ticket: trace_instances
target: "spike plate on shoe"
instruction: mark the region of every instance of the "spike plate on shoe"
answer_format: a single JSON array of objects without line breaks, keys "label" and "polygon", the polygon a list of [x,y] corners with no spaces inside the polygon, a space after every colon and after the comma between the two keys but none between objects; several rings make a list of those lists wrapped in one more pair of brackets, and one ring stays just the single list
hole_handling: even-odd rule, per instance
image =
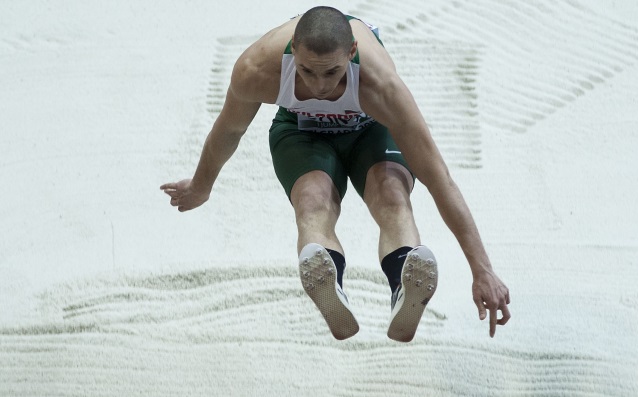
[{"label": "spike plate on shoe", "polygon": [[408,342],[413,339],[425,308],[435,292],[438,280],[437,263],[432,252],[426,246],[418,246],[408,255],[403,267],[401,279],[402,283],[397,292],[398,298],[393,306],[387,335],[391,339],[402,342]]},{"label": "spike plate on shoe", "polygon": [[346,296],[337,282],[336,268],[332,259],[327,251],[321,246],[317,244],[308,244],[301,250],[299,268],[303,289],[313,301],[325,320],[331,332],[336,339],[341,340],[351,337],[359,331],[359,325],[351,310]]}]

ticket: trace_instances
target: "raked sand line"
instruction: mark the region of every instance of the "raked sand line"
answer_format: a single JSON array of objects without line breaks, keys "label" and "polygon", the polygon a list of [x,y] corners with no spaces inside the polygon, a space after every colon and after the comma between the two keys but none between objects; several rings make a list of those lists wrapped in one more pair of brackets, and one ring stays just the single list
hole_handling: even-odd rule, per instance
[{"label": "raked sand line", "polygon": [[[597,396],[631,396],[638,389],[630,367],[579,356],[500,354],[497,359],[488,353],[480,354],[469,346],[415,344],[408,347],[384,346],[363,350],[344,350],[300,343],[242,340],[233,342],[190,344],[169,342],[156,338],[119,334],[113,335],[88,332],[74,335],[65,334],[34,337],[12,337],[0,334],[0,395],[101,396],[125,395],[129,396],[214,395],[282,395],[386,396],[391,394],[445,396],[455,395],[510,396],[516,395],[535,396],[560,395]],[[619,378],[623,382],[609,382],[610,373]]]},{"label": "raked sand line", "polygon": [[[243,267],[144,277],[78,281],[56,287],[39,296],[43,321],[37,325],[0,329],[0,395],[37,395],[47,389],[47,395],[174,395],[188,391],[200,396],[204,390],[250,396],[258,391],[288,395],[339,395],[382,396],[392,392],[407,395],[449,395],[454,394],[491,395],[495,384],[499,385],[497,396],[521,395],[544,396],[549,393],[629,396],[638,386],[630,375],[635,364],[539,346],[499,347],[472,340],[449,339],[445,315],[436,310],[436,297],[427,309],[414,342],[401,345],[384,338],[389,314],[389,292],[381,274],[350,268],[344,284],[362,328],[359,334],[344,343],[333,340],[319,313],[302,291],[294,268],[249,268]],[[609,373],[621,378],[623,382],[609,382]]]},{"label": "raked sand line", "polygon": [[[492,0],[480,1],[430,2],[424,3],[413,0],[392,4],[369,0],[352,12],[383,24],[386,36],[408,39],[416,38],[435,42],[444,47],[456,47],[460,41],[468,47],[478,49],[482,57],[477,94],[479,119],[487,125],[511,131],[521,132],[604,83],[627,67],[638,62],[638,30],[600,16],[576,2],[560,1],[505,2]],[[414,52],[415,58],[424,55]]]},{"label": "raked sand line", "polygon": [[203,396],[201,388],[217,387],[219,391],[272,389],[279,388],[286,395],[292,395],[297,385],[300,395],[316,395],[318,389],[328,395],[383,395],[392,392],[407,395],[420,395],[426,391],[428,395],[547,395],[552,393],[565,395],[576,392],[580,395],[630,395],[628,384],[604,384],[610,372],[618,376],[630,377],[630,372],[586,357],[557,358],[551,355],[519,358],[502,357],[498,360],[484,360],[475,350],[459,347],[418,345],[407,348],[382,348],[352,351],[327,349],[309,345],[243,341],[238,343],[189,345],[153,341],[135,336],[85,334],[40,338],[36,351],[25,341],[2,348],[0,392],[4,395],[34,395],[46,389],[48,395],[79,395],[83,392],[92,391],[91,395],[114,395],[119,391],[141,395],[141,391],[166,396],[178,390],[196,390]]},{"label": "raked sand line", "polygon": [[425,116],[440,149],[444,155],[449,166],[463,168],[480,168],[482,163],[480,122],[478,118],[477,88],[476,84],[480,66],[480,49],[461,43],[443,46],[439,42],[424,40],[411,40],[407,43],[401,42],[391,36],[384,39],[385,46],[390,48],[399,73],[410,89]]},{"label": "raked sand line", "polygon": [[[303,341],[307,344],[333,345],[329,332],[317,310],[301,289],[297,273],[291,268],[246,268],[242,269],[214,269],[182,274],[134,279],[125,278],[109,281],[90,280],[60,286],[43,294],[40,299],[43,322],[37,325],[0,330],[4,335],[48,335],[81,333],[86,331],[110,334],[144,334],[166,340],[206,343],[247,340],[272,340],[273,336],[283,341]],[[381,276],[363,270],[349,269],[346,276],[346,290],[362,324],[369,326],[367,332],[379,340],[384,341],[390,310],[390,292]],[[434,302],[427,310],[423,320],[424,336],[440,329],[446,316],[436,311]]]}]

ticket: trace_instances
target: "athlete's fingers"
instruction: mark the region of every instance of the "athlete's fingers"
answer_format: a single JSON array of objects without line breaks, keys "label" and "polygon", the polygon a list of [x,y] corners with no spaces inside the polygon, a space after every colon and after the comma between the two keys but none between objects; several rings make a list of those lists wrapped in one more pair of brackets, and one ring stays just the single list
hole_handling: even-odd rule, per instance
[{"label": "athlete's fingers", "polygon": [[172,198],[177,198],[181,197],[181,193],[177,191],[173,190],[165,190],[164,192]]},{"label": "athlete's fingers", "polygon": [[483,301],[479,298],[475,298],[474,301],[478,309],[479,313],[479,318],[481,321],[485,319],[486,317],[486,309]]},{"label": "athlete's fingers", "polygon": [[163,185],[160,187],[164,192],[164,193],[168,195],[172,198],[177,198],[181,197],[182,193],[183,192],[180,192],[178,187],[177,184],[171,183],[172,184],[167,184]]},{"label": "athlete's fingers", "polygon": [[507,306],[503,306],[501,310],[502,314],[502,318],[498,320],[497,324],[501,325],[505,325],[509,320],[511,317],[509,310]]},{"label": "athlete's fingers", "polygon": [[490,337],[494,337],[496,329],[497,319],[497,310],[498,309],[494,308],[490,310]]},{"label": "athlete's fingers", "polygon": [[506,306],[501,312],[503,313],[503,317],[500,318],[496,323],[499,325],[503,325],[507,324],[507,323],[511,317],[510,315],[509,308],[508,310]]}]

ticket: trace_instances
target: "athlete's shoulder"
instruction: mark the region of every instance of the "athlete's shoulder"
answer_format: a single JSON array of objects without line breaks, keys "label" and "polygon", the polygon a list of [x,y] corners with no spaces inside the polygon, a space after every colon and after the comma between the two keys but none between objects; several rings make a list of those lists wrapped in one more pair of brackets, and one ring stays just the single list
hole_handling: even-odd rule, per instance
[{"label": "athlete's shoulder", "polygon": [[358,46],[360,69],[360,89],[368,88],[374,91],[380,89],[397,76],[396,68],[393,60],[385,47],[378,42],[373,34],[370,32],[368,33],[373,37],[360,35],[364,38],[357,40]]},{"label": "athlete's shoulder", "polygon": [[[387,70],[396,71],[394,63],[388,52],[378,36],[373,31],[371,25],[354,18],[351,22],[353,33],[357,42],[359,58],[360,68],[364,73],[373,73],[378,71],[385,74]],[[376,29],[378,33],[378,28],[374,28]]]},{"label": "athlete's shoulder", "polygon": [[383,112],[387,109],[396,106],[397,91],[410,96],[410,94],[397,72],[394,61],[384,45],[379,42],[376,37],[368,28],[368,32],[361,30],[358,37],[354,34],[358,44],[360,68],[359,77],[359,101],[364,112],[378,120],[385,119]]},{"label": "athlete's shoulder", "polygon": [[238,97],[250,101],[257,101],[267,103],[274,103],[278,93],[282,56],[289,41],[294,31],[295,21],[290,21],[269,31],[246,49],[239,57],[234,66],[231,78],[231,88]]}]

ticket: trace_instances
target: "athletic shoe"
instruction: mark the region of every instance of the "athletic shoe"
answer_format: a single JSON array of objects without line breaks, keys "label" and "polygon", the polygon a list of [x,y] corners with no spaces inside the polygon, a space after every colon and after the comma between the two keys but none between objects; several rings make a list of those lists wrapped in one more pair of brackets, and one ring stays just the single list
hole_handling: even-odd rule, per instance
[{"label": "athletic shoe", "polygon": [[339,340],[343,340],[353,336],[359,331],[358,323],[350,309],[347,297],[337,282],[336,268],[332,259],[324,247],[318,244],[311,243],[305,246],[300,253],[299,264],[300,278],[305,291],[313,301],[323,316],[334,337]]},{"label": "athletic shoe", "polygon": [[436,290],[438,278],[437,269],[437,263],[432,252],[426,246],[418,246],[408,253],[402,269],[401,278],[402,282],[392,296],[390,325],[387,334],[390,339],[402,342],[408,342],[413,339],[425,308]]}]

